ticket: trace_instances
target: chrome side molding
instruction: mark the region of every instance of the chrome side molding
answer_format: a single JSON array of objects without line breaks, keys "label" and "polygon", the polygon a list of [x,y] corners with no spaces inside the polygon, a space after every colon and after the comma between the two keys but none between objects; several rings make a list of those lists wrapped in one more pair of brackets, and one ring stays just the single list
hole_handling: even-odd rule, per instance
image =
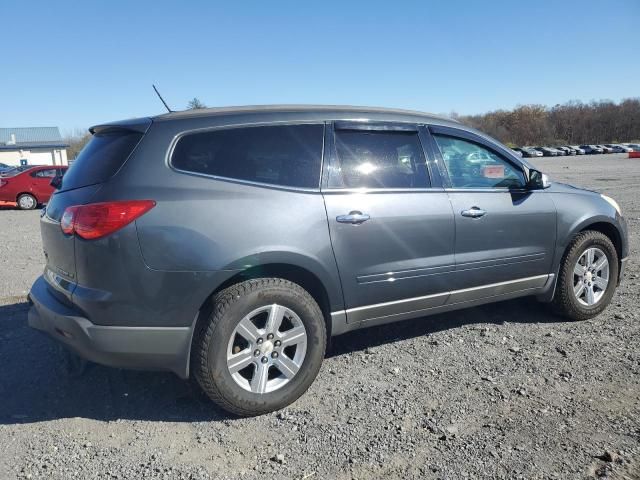
[{"label": "chrome side molding", "polygon": [[487,298],[511,294],[517,292],[541,289],[546,285],[551,275],[546,274],[513,280],[483,285],[475,287],[404,299],[351,308],[330,313],[333,320],[344,319],[348,324],[373,321],[381,318],[401,316],[407,318],[420,316],[421,312],[425,312],[431,309],[469,302],[474,302]]}]

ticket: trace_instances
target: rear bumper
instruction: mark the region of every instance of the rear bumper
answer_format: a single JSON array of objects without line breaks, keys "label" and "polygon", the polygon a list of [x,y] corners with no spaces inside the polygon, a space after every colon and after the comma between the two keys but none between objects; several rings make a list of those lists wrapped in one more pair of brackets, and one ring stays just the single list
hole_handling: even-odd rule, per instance
[{"label": "rear bumper", "polygon": [[83,358],[101,364],[116,367],[149,370],[165,370],[172,371],[182,378],[187,378],[189,374],[189,358],[193,327],[132,327],[95,325],[88,319],[78,315],[76,311],[62,304],[50,293],[43,277],[39,277],[32,287],[29,296],[31,307],[28,313],[28,322],[29,326],[47,333],[56,340],[64,344]]}]

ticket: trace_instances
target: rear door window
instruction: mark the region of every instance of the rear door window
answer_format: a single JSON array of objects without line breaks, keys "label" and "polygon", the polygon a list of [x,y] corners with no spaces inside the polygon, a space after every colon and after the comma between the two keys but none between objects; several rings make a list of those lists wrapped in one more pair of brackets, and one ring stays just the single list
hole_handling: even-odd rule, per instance
[{"label": "rear door window", "polygon": [[41,169],[31,173],[32,178],[33,177],[38,178],[54,178],[56,175],[56,169]]},{"label": "rear door window", "polygon": [[337,159],[337,165],[329,171],[329,188],[425,188],[430,186],[426,163],[422,148],[417,132],[409,131],[344,130],[343,130],[336,130],[335,136]]},{"label": "rear door window", "polygon": [[143,136],[142,133],[118,128],[96,133],[83,149],[64,175],[61,190],[68,190],[104,182],[113,176],[123,165]]},{"label": "rear door window", "polygon": [[174,149],[171,159],[172,166],[179,170],[238,180],[300,188],[318,188],[319,184],[323,146],[324,124],[306,124],[304,125],[287,125],[234,128],[187,134],[179,139]]}]

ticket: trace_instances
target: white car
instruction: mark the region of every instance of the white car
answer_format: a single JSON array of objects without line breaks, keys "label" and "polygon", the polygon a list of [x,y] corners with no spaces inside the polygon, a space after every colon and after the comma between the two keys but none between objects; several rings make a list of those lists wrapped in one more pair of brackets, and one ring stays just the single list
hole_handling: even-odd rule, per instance
[{"label": "white car", "polygon": [[630,147],[625,145],[617,144],[605,144],[606,147],[612,148],[614,153],[628,153],[633,151],[634,150]]},{"label": "white car", "polygon": [[568,145],[568,147],[574,150],[575,150],[577,155],[583,155],[586,153],[585,150],[576,145]]},{"label": "white car", "polygon": [[542,157],[543,155],[543,153],[532,146],[525,146],[521,148],[524,149],[528,151],[528,153],[529,153],[536,156],[537,157]]}]

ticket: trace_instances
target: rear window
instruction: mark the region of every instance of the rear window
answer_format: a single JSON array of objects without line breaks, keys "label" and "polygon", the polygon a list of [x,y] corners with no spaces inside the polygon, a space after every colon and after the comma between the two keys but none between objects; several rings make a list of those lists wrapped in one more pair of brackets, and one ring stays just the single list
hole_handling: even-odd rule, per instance
[{"label": "rear window", "polygon": [[64,176],[61,189],[68,190],[104,182],[114,175],[124,163],[142,137],[142,133],[119,129],[95,133],[89,142],[82,150]]},{"label": "rear window", "polygon": [[299,188],[319,188],[324,126],[320,124],[269,126],[225,129],[185,135],[177,142],[171,160],[172,167],[180,170],[240,180]]},{"label": "rear window", "polygon": [[3,172],[2,171],[2,176],[5,177],[13,177],[23,172],[25,170],[21,170],[17,168],[12,168],[14,169],[7,170]]}]

